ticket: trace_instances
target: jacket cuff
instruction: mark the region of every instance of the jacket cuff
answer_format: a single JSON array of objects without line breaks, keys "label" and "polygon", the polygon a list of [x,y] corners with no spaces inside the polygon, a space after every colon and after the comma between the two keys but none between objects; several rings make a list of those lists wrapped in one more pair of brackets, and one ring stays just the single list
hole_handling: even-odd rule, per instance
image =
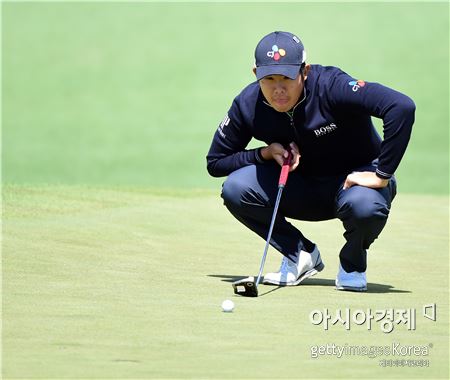
[{"label": "jacket cuff", "polygon": [[376,174],[379,178],[384,179],[390,179],[393,175],[394,174],[389,174],[382,171],[377,168],[376,170]]},{"label": "jacket cuff", "polygon": [[265,163],[268,161],[264,159],[261,153],[262,148],[257,148],[255,151],[255,157],[257,162],[260,163]]}]

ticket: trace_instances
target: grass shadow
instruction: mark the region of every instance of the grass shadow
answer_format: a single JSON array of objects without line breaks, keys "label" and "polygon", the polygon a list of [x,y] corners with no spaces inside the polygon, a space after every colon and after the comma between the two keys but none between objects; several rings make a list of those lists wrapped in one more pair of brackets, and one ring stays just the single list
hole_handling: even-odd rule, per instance
[{"label": "grass shadow", "polygon": [[[365,293],[373,293],[377,294],[382,293],[412,293],[408,290],[396,289],[394,286],[386,284],[368,283],[366,288],[368,289]],[[300,286],[324,286],[335,287],[335,279],[308,278],[301,283]]]},{"label": "grass shadow", "polygon": [[236,281],[241,280],[248,277],[248,274],[247,276],[235,275],[217,275],[211,274],[206,276],[210,277],[219,278],[222,280],[220,281],[232,283]]},{"label": "grass shadow", "polygon": [[394,286],[386,284],[368,283],[368,288],[367,293],[410,293],[412,292],[408,290],[396,289]]},{"label": "grass shadow", "polygon": [[[368,283],[367,288],[369,289],[365,293],[372,293],[376,294],[389,293],[412,293],[408,290],[397,289],[393,286],[388,284]],[[308,278],[302,282],[299,286],[320,286],[335,287],[335,279]],[[247,276],[236,275],[210,274],[208,277],[220,278],[222,282],[227,282],[232,283],[247,277]],[[275,288],[265,293],[259,295],[264,295],[272,292],[282,287],[283,286],[271,285],[263,285],[266,286],[271,286],[275,287]]]}]

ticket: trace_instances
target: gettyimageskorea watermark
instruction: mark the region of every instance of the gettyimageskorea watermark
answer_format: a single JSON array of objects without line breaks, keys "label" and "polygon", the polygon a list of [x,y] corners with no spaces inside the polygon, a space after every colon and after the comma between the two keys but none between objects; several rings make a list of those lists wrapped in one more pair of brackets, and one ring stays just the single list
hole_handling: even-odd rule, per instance
[{"label": "gettyimageskorea watermark", "polygon": [[329,343],[322,345],[316,345],[310,346],[311,358],[315,359],[327,356],[335,357],[339,359],[350,356],[364,356],[372,359],[382,357],[398,357],[403,358],[407,357],[418,358],[425,358],[429,356],[430,352],[433,347],[432,343],[424,345],[406,345],[396,342],[390,345],[380,346],[373,345],[369,346],[361,345],[350,345],[348,344],[340,345],[333,343]]},{"label": "gettyimageskorea watermark", "polygon": [[[399,309],[390,308],[373,310],[370,308],[364,310],[360,309],[352,310],[350,308],[340,309],[336,309],[333,314],[328,308],[321,310],[313,310],[309,316],[310,322],[315,325],[323,325],[324,330],[327,330],[331,327],[339,323],[346,327],[345,329],[350,330],[352,324],[361,326],[366,325],[367,330],[371,330],[374,324],[378,324],[381,330],[385,333],[391,333],[396,325],[404,325],[408,330],[412,331],[416,329],[416,318],[417,312],[415,308]],[[436,303],[422,305],[422,317],[436,322]]]},{"label": "gettyimageskorea watermark", "polygon": [[387,346],[356,346],[347,344],[341,345],[330,343],[310,347],[312,359],[318,359],[322,357],[333,357],[340,359],[347,357],[351,357],[362,356],[370,359],[374,359],[378,358],[378,365],[381,367],[430,367],[430,353],[433,347],[432,343],[424,345],[405,345],[397,342]]},{"label": "gettyimageskorea watermark", "polygon": [[322,357],[333,357],[340,359],[347,357],[366,357],[370,359],[378,359],[378,365],[381,367],[430,367],[430,353],[433,348],[433,344],[421,345],[405,345],[398,342],[389,345],[382,346],[348,345],[350,344],[339,345],[332,343],[328,343],[324,345],[316,345],[310,346],[311,359],[318,359]]}]

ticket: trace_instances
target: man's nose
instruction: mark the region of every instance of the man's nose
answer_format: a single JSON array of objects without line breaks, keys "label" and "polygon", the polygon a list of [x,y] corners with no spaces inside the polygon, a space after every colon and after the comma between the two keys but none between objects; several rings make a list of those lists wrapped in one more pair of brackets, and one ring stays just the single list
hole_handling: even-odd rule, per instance
[{"label": "man's nose", "polygon": [[277,93],[281,93],[285,91],[285,88],[283,84],[281,83],[275,83],[275,87],[274,92]]}]

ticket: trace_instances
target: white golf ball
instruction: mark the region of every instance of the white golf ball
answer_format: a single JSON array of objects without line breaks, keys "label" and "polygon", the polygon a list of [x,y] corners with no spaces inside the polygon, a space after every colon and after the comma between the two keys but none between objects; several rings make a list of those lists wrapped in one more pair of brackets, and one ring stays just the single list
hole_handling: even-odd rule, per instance
[{"label": "white golf ball", "polygon": [[224,300],[222,303],[222,308],[223,312],[232,312],[235,306],[233,301],[229,300]]}]

